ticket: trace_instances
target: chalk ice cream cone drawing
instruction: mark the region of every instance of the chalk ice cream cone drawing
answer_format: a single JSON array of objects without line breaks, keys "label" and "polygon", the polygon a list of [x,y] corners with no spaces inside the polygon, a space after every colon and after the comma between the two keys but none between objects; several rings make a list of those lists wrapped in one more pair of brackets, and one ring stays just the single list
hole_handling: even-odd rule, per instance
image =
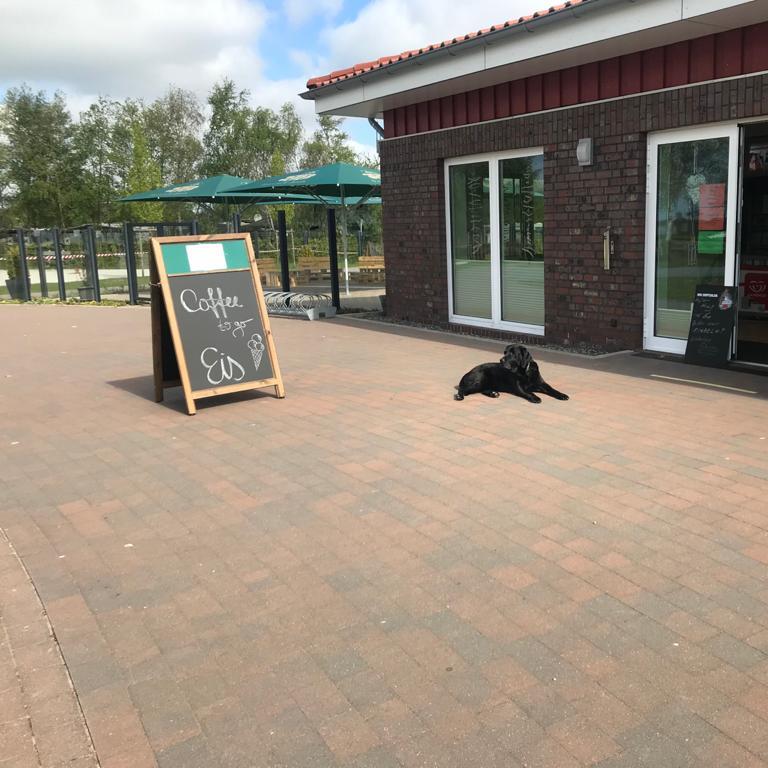
[{"label": "chalk ice cream cone drawing", "polygon": [[262,338],[259,334],[253,334],[247,344],[248,348],[250,349],[256,371],[257,369],[258,371],[265,348]]}]

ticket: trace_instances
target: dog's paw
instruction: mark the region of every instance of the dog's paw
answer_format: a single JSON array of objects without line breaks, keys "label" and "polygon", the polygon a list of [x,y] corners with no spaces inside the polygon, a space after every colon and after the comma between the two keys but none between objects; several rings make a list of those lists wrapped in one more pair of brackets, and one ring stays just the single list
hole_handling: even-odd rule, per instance
[{"label": "dog's paw", "polygon": [[526,399],[530,402],[534,404],[539,404],[543,401],[538,397],[534,395],[532,395]]},{"label": "dog's paw", "polygon": [[462,401],[464,398],[464,396],[460,394],[456,393],[454,396],[454,400],[457,401]]},{"label": "dog's paw", "polygon": [[569,400],[569,396],[565,394],[560,394],[556,396],[556,399],[563,401],[565,401]]},{"label": "dog's paw", "polygon": [[482,393],[488,397],[493,398],[497,398],[500,396],[499,392],[495,391],[486,391]]}]

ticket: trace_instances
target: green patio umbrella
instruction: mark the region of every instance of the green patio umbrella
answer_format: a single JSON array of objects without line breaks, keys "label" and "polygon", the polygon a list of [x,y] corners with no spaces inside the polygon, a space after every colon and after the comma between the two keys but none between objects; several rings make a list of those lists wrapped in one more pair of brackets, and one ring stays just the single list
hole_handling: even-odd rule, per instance
[{"label": "green patio umbrella", "polygon": [[303,203],[316,204],[317,200],[312,195],[272,193],[233,193],[225,192],[226,189],[242,184],[248,180],[237,176],[223,174],[211,177],[182,182],[155,189],[137,193],[118,199],[119,202],[163,201],[239,204]]},{"label": "green patio umbrella", "polygon": [[[335,163],[315,168],[305,169],[289,172],[257,181],[250,181],[231,187],[224,191],[237,194],[245,192],[295,194],[310,195],[326,206],[334,206],[338,203],[328,202],[332,198],[338,198],[341,210],[345,271],[345,289],[349,296],[349,273],[347,253],[347,207],[364,204],[374,195],[380,194],[381,185],[379,169],[362,167],[346,163]],[[356,198],[356,202],[351,205],[351,198]]]}]

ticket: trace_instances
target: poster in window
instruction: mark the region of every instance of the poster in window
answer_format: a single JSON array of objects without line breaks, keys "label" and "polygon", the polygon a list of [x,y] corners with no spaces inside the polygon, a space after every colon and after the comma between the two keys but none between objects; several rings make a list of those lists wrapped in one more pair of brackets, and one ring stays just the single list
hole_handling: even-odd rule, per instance
[{"label": "poster in window", "polygon": [[698,235],[697,250],[698,254],[720,255],[724,253],[725,247],[725,231],[700,231]]},{"label": "poster in window", "polygon": [[698,225],[699,231],[721,231],[725,229],[725,184],[702,184],[699,189],[699,220]]}]

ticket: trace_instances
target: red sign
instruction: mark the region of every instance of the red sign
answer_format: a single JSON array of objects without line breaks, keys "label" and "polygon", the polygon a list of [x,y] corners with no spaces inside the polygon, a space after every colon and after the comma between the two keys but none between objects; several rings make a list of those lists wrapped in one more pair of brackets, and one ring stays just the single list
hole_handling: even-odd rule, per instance
[{"label": "red sign", "polygon": [[744,283],[744,292],[746,297],[752,302],[761,303],[768,308],[768,272],[750,272],[745,274]]},{"label": "red sign", "polygon": [[716,230],[720,231],[725,229],[725,184],[704,184],[699,187],[699,230],[709,231]]}]

